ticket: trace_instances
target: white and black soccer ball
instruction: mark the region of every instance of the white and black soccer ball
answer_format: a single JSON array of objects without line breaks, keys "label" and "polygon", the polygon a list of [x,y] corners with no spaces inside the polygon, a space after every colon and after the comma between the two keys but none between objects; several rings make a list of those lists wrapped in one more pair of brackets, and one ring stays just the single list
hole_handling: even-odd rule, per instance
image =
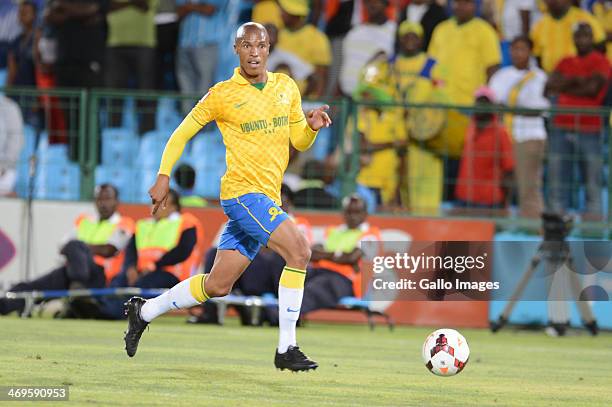
[{"label": "white and black soccer ball", "polygon": [[452,376],[461,372],[465,367],[469,359],[470,351],[467,341],[458,331],[451,329],[439,329],[430,334],[426,339],[423,345],[422,354],[425,365],[429,371],[438,376]]}]

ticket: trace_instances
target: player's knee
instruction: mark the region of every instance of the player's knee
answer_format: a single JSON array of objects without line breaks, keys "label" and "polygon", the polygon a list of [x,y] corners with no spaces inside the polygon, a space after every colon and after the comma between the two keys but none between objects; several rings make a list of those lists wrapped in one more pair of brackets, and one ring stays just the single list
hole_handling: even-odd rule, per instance
[{"label": "player's knee", "polygon": [[231,292],[232,286],[231,284],[224,284],[219,282],[211,281],[207,281],[205,287],[206,293],[210,298],[217,297],[221,297],[227,295]]},{"label": "player's knee", "polygon": [[290,252],[289,258],[284,260],[288,261],[286,263],[298,266],[302,268],[306,268],[310,260],[311,254],[311,250],[306,240],[307,239],[299,239],[296,243],[294,247]]}]

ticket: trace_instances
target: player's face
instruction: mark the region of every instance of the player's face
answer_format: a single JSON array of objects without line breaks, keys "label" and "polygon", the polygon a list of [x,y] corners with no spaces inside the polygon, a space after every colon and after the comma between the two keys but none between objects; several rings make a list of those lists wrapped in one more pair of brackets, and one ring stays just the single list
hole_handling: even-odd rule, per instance
[{"label": "player's face", "polygon": [[102,220],[110,218],[116,210],[118,204],[118,200],[113,189],[111,188],[101,188],[97,193],[95,200],[95,204],[99,215]]},{"label": "player's face", "polygon": [[365,203],[362,201],[354,200],[348,205],[344,211],[344,215],[345,221],[348,227],[352,229],[356,228],[364,222],[366,218],[367,214]]},{"label": "player's face", "polygon": [[243,37],[236,42],[235,47],[235,51],[239,57],[241,70],[249,77],[256,77],[264,75],[266,70],[266,65],[269,53],[269,48],[270,44],[267,34],[264,30],[254,29],[246,31]]}]

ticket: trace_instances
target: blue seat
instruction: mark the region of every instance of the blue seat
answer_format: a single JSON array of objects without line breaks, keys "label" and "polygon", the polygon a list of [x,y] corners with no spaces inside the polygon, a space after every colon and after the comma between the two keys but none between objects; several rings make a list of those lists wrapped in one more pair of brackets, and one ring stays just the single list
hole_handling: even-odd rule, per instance
[{"label": "blue seat", "polygon": [[24,125],[24,138],[22,147],[17,164],[17,178],[15,186],[15,191],[19,197],[27,197],[29,178],[29,167],[30,169],[29,161],[35,150],[36,136],[34,128],[28,125]]},{"label": "blue seat", "polygon": [[157,168],[153,169],[145,169],[141,168],[133,170],[133,175],[137,182],[133,190],[134,190],[135,195],[133,198],[133,202],[140,203],[150,204],[151,202],[148,192],[149,188],[152,186],[156,179],[157,173]]},{"label": "blue seat", "polygon": [[182,121],[182,117],[177,108],[179,103],[175,99],[165,98],[161,98],[158,102],[156,114],[156,130],[163,132],[167,132],[168,136]]},{"label": "blue seat", "polygon": [[134,161],[134,156],[139,147],[139,140],[134,132],[126,128],[107,128],[102,130],[102,163],[106,165],[131,166]]},{"label": "blue seat", "polygon": [[191,147],[191,151],[188,158],[196,173],[196,179],[195,192],[203,197],[207,198],[218,199],[220,192],[220,179],[226,170],[225,155],[225,147],[223,143],[219,131],[215,130],[198,135]]},{"label": "blue seat", "polygon": [[134,172],[131,168],[108,165],[99,165],[95,171],[95,183],[98,185],[105,183],[111,184],[117,188],[119,192],[121,201],[126,202],[136,202],[136,192],[134,189],[134,185],[137,179]]},{"label": "blue seat", "polygon": [[34,196],[37,199],[64,200],[78,200],[80,196],[80,170],[77,164],[65,162],[45,163],[40,162],[37,168],[37,176],[35,181]]},{"label": "blue seat", "polygon": [[168,139],[168,135],[166,133],[155,131],[151,131],[144,134],[140,142],[137,162],[141,168],[149,169],[158,167],[166,143]]}]

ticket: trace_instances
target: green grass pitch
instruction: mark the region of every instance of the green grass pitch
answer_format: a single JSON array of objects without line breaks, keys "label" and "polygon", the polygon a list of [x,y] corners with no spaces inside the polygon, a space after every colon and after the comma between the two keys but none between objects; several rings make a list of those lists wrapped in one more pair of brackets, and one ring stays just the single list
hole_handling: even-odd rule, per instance
[{"label": "green grass pitch", "polygon": [[0,318],[0,386],[17,385],[70,385],[70,401],[64,405],[142,405],[187,406],[206,405],[267,406],[271,405],[462,406],[612,406],[612,335],[606,332],[595,339],[584,334],[563,338],[550,338],[539,332],[514,332],[509,329],[495,335],[483,330],[461,330],[471,346],[471,358],[465,370],[459,376],[443,378],[430,374],[421,362],[421,346],[430,328],[398,328],[392,333],[380,325],[373,333],[365,326],[310,324],[297,332],[304,352],[319,362],[320,368],[314,372],[294,374],[275,370],[272,363],[277,337],[277,329],[241,327],[232,319],[224,327],[186,325],[183,318],[167,317],[156,320],[144,334],[137,356],[128,359],[123,349],[124,322]]}]

